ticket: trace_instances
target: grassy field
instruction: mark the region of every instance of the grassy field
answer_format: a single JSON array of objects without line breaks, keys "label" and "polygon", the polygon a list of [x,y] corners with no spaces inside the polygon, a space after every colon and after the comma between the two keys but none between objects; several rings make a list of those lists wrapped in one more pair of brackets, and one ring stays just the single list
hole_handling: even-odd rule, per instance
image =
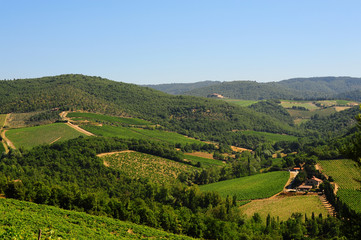
[{"label": "grassy field", "polygon": [[249,106],[258,102],[258,101],[251,100],[247,100],[233,99],[225,99],[223,100],[233,104],[240,106],[245,107]]},{"label": "grassy field", "polygon": [[81,125],[81,129],[82,128],[98,136],[114,137],[127,138],[133,138],[148,139],[148,137],[140,134],[135,131],[133,131],[133,128],[129,128],[118,126],[119,127],[107,125],[100,126],[88,125]]},{"label": "grassy field", "polygon": [[149,179],[153,182],[164,183],[174,182],[178,176],[182,172],[189,172],[196,169],[194,167],[167,159],[143,153],[136,152],[130,151],[126,151],[107,155],[101,156],[106,166],[107,166],[121,170],[124,174],[130,177],[145,178]]},{"label": "grassy field", "polygon": [[202,157],[189,155],[185,154],[185,159],[189,160],[194,164],[198,164],[196,163],[200,162],[202,167],[220,166],[224,166],[225,165],[222,161],[213,159],[205,158]]},{"label": "grassy field", "polygon": [[345,160],[326,160],[318,161],[318,164],[322,167],[322,172],[329,176],[332,176],[335,182],[338,184],[339,188],[337,194],[338,197],[352,209],[360,213],[361,213],[361,168],[354,163],[353,161],[344,159]]},{"label": "grassy field", "polygon": [[153,130],[137,128],[130,128],[118,126],[119,127],[106,125],[101,126],[85,125],[80,126],[86,130],[96,135],[101,136],[115,137],[128,138],[134,138],[147,139],[163,141],[175,144],[176,143],[187,144],[198,143],[203,144],[201,141],[194,139],[189,138],[180,134],[174,132],[170,132],[159,130]]},{"label": "grassy field", "polygon": [[296,212],[304,214],[307,214],[308,217],[311,217],[313,211],[317,217],[321,212],[323,216],[327,216],[328,212],[327,211],[322,204],[318,196],[312,195],[301,195],[299,196],[285,197],[281,197],[272,199],[256,200],[242,206],[241,209],[246,216],[251,217],[255,213],[259,213],[264,221],[265,221],[268,214],[275,217],[279,216],[280,220],[286,220],[290,218],[292,214]]},{"label": "grassy field", "polygon": [[232,196],[236,195],[238,200],[245,200],[267,198],[272,196],[277,193],[282,191],[286,183],[289,178],[289,172],[283,171],[276,172],[272,172],[239,178],[200,186],[201,191],[215,191],[219,193],[224,197],[228,196]]},{"label": "grassy field", "polygon": [[72,112],[73,113],[68,113],[67,116],[69,118],[74,118],[74,120],[79,120],[98,121],[103,121],[113,123],[115,122],[120,123],[131,125],[150,125],[151,123],[147,121],[141,119],[131,118],[126,118],[111,116],[99,114],[92,113],[88,113]]},{"label": "grassy field", "polygon": [[160,130],[152,130],[136,128],[133,130],[151,139],[163,141],[175,144],[177,143],[186,144],[190,144],[194,143],[205,144],[199,140],[194,139],[186,137],[186,136],[173,132],[169,132]]},{"label": "grassy field", "polygon": [[193,239],[185,236],[176,235],[152,228],[118,220],[106,217],[96,216],[78,212],[60,209],[55,207],[43,205],[38,205],[33,203],[9,199],[0,199],[0,210],[1,214],[0,221],[0,239],[38,239],[38,233],[41,228],[42,235],[41,239],[120,239]]},{"label": "grassy field", "polygon": [[79,136],[86,136],[63,123],[54,123],[54,124],[32,127],[15,129],[11,129],[6,132],[6,136],[13,142],[16,148],[23,147],[27,149],[31,148],[38,145],[45,144],[49,144],[55,141],[62,141],[78,137]]},{"label": "grassy field", "polygon": [[266,138],[266,140],[273,142],[282,141],[297,141],[298,138],[294,136],[288,135],[277,134],[264,132],[260,132],[247,130],[248,131],[242,131],[242,134],[246,135],[257,136],[262,136]]},{"label": "grassy field", "polygon": [[293,106],[298,107],[303,107],[309,110],[313,110],[320,109],[311,101],[300,101],[286,100],[282,100],[281,102],[281,106],[285,108],[292,108]]}]

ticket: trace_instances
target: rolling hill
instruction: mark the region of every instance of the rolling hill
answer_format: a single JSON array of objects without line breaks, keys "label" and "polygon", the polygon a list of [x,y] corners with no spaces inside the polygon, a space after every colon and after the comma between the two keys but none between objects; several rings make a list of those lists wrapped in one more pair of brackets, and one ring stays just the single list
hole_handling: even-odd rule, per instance
[{"label": "rolling hill", "polygon": [[261,83],[253,81],[241,81],[219,82],[213,82],[214,84],[206,86],[202,86],[202,82],[194,83],[193,85],[189,84],[193,88],[186,91],[182,85],[174,84],[170,86],[165,84],[155,85],[149,86],[151,87],[166,92],[175,92],[181,94],[206,97],[211,94],[216,93],[232,99],[256,100],[271,99],[327,99],[331,98],[342,99],[348,99],[358,101],[360,100],[361,78],[343,77],[314,77],[310,78],[295,78],[277,82]]},{"label": "rolling hill", "polygon": [[200,81],[202,82],[190,83],[176,83],[166,84],[146,85],[142,85],[142,86],[151,88],[167,93],[176,95],[178,94],[182,94],[186,92],[191,90],[209,86],[214,85],[220,84],[222,82],[218,81]]},{"label": "rolling hill", "polygon": [[281,133],[290,133],[295,131],[291,127],[263,113],[259,113],[251,109],[234,105],[221,101],[190,96],[175,96],[135,85],[112,81],[104,78],[70,74],[51,77],[46,77],[34,79],[23,79],[7,81],[0,81],[0,113],[19,112],[27,112],[54,109],[67,110],[83,110],[91,112],[105,113],[109,115],[133,117],[143,119],[188,136],[207,139],[218,135],[222,132],[234,130],[244,130],[269,131]]}]

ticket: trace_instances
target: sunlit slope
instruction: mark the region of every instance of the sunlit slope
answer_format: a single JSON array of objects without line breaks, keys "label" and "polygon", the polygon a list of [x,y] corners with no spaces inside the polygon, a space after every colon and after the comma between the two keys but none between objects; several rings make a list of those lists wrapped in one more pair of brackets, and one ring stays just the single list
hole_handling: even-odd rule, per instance
[{"label": "sunlit slope", "polygon": [[50,206],[36,204],[28,202],[9,199],[0,199],[0,210],[1,214],[0,221],[0,239],[38,239],[39,230],[41,230],[41,239],[133,239],[193,239],[186,236],[176,235],[152,228],[118,220],[111,218],[91,215],[84,213],[66,210]]}]

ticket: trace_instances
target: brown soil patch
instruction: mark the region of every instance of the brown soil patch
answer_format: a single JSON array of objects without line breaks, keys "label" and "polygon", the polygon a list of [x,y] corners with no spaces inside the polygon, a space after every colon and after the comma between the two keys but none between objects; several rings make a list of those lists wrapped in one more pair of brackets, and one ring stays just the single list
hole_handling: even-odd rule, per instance
[{"label": "brown soil patch", "polygon": [[187,155],[201,157],[203,158],[214,159],[213,156],[213,154],[204,152],[194,152],[192,153],[184,153]]},{"label": "brown soil patch", "polygon": [[8,113],[5,117],[4,123],[3,126],[0,126],[0,134],[3,139],[4,140],[0,141],[0,145],[1,143],[4,147],[6,153],[8,153],[9,152],[8,145],[7,145],[5,140],[6,136],[5,135],[5,130],[3,133],[3,127],[6,126],[8,117],[11,115],[9,114]]},{"label": "brown soil patch", "polygon": [[252,150],[244,148],[237,147],[235,146],[231,146],[232,151],[239,152],[248,151],[252,152]]},{"label": "brown soil patch", "polygon": [[338,112],[351,108],[349,107],[335,107],[335,110]]},{"label": "brown soil patch", "polygon": [[[277,153],[276,153],[272,155],[272,158],[277,158]],[[281,157],[283,157],[287,156],[287,154],[281,153]]]},{"label": "brown soil patch", "polygon": [[96,155],[99,157],[108,156],[106,155],[111,155],[119,153],[136,152],[132,150],[125,150],[123,151],[119,151],[113,152],[103,153]]}]

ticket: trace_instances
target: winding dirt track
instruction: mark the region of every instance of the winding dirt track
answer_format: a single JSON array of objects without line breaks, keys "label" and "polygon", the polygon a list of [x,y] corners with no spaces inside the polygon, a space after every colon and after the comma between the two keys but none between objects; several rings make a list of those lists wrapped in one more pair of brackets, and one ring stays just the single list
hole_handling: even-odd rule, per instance
[{"label": "winding dirt track", "polygon": [[60,113],[60,117],[63,118],[61,119],[68,122],[66,124],[70,127],[71,127],[77,131],[82,133],[88,136],[95,136],[94,134],[85,130],[81,128],[77,125],[72,124],[70,121],[70,119],[66,117],[68,113],[69,112],[62,111],[64,112]]},{"label": "winding dirt track", "polygon": [[1,135],[3,139],[10,148],[16,149],[15,145],[7,138],[5,133],[6,133],[7,130],[3,130],[5,131],[2,131]]},{"label": "winding dirt track", "polygon": [[4,141],[0,143],[3,144],[5,149],[6,153],[9,152],[8,146],[14,149],[16,149],[16,148],[12,142],[7,138],[5,133],[6,133],[7,130],[3,130],[4,125],[5,126],[10,115],[10,113],[6,115],[5,120],[3,126],[0,126],[0,130],[1,136],[3,140]]}]

